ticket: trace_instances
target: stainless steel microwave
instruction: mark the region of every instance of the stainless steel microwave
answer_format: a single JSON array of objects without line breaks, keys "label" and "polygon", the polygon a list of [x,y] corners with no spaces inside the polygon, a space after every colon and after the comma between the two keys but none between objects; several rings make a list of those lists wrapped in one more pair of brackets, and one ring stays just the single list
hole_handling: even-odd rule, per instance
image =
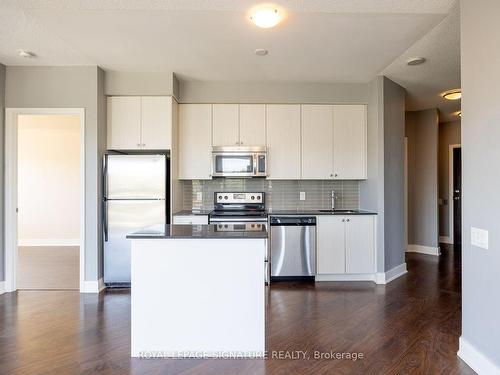
[{"label": "stainless steel microwave", "polygon": [[252,177],[267,177],[267,152],[266,147],[254,146],[219,146],[213,148],[212,157],[212,177],[233,177],[237,178]]}]

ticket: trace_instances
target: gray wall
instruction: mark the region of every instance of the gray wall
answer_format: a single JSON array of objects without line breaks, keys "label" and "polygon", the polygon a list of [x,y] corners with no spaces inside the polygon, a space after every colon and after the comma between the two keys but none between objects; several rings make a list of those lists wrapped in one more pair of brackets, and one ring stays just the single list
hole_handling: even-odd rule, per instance
[{"label": "gray wall", "polygon": [[438,248],[438,146],[439,124],[437,108],[423,111],[407,112],[406,117],[406,135],[408,139],[408,215],[409,220],[408,231],[408,244]]},{"label": "gray wall", "polygon": [[384,77],[384,139],[383,143],[384,151],[384,216],[385,254],[385,270],[387,271],[405,262],[405,228],[404,205],[404,143],[405,121],[405,91],[403,87]]},{"label": "gray wall", "polygon": [[379,76],[369,84],[368,125],[368,180],[360,182],[360,208],[378,211],[378,224],[377,243],[378,249],[384,249],[378,252],[377,263],[377,272],[385,272],[404,263],[405,240],[404,235],[404,167],[403,163],[404,153],[404,131],[405,89],[385,77]]},{"label": "gray wall", "polygon": [[439,163],[438,167],[439,173],[439,197],[440,201],[439,206],[439,235],[446,237],[450,235],[449,226],[450,221],[449,214],[450,205],[453,203],[449,201],[449,146],[452,145],[461,144],[461,126],[460,121],[453,121],[455,122],[441,123],[439,126]]},{"label": "gray wall", "polygon": [[138,95],[172,95],[178,98],[179,94],[179,82],[174,73],[135,72],[106,71],[105,78],[105,91],[106,95],[129,95],[133,96]]},{"label": "gray wall", "polygon": [[62,107],[85,108],[85,168],[86,200],[85,204],[86,222],[85,240],[86,244],[85,273],[85,280],[94,281],[101,275],[100,240],[100,219],[99,210],[101,197],[99,192],[101,181],[100,176],[101,154],[105,146],[105,108],[103,98],[103,74],[100,69],[95,67],[7,67],[6,82],[6,107],[29,108],[53,108]]},{"label": "gray wall", "polygon": [[0,281],[5,281],[4,258],[5,257],[4,250],[4,198],[3,200],[4,192],[4,141],[5,127],[4,123],[5,109],[4,105],[5,103],[5,89],[6,67],[0,63],[0,197],[3,197],[0,200]]},{"label": "gray wall", "polygon": [[[500,169],[497,164],[500,159],[500,107],[498,103],[500,75],[500,24],[497,19],[500,12],[500,2],[496,0],[482,0],[468,1],[462,1],[461,47],[462,59],[461,64],[463,97],[462,103],[463,197],[463,248],[463,273],[462,338],[466,340],[477,350],[488,358],[500,369],[500,300],[499,296],[500,282],[499,276],[500,262]],[[489,231],[489,251],[471,245],[470,227],[482,228]]]},{"label": "gray wall", "polygon": [[280,83],[276,82],[254,83],[243,82],[239,83],[180,81],[180,103],[187,103],[367,103],[369,95],[369,85],[353,83],[334,83],[330,84],[316,83]]}]

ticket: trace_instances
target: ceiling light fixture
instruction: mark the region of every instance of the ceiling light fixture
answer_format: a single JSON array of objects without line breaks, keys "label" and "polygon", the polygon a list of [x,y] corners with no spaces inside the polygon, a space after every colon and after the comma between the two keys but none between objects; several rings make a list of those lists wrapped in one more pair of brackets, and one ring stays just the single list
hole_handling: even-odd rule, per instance
[{"label": "ceiling light fixture", "polygon": [[36,57],[36,54],[30,51],[25,50],[21,49],[18,50],[18,54],[20,57],[27,58],[32,58]]},{"label": "ceiling light fixture", "polygon": [[426,62],[426,59],[423,57],[415,57],[408,59],[406,63],[410,66],[420,65]]},{"label": "ceiling light fixture", "polygon": [[255,55],[260,56],[264,56],[268,54],[268,50],[264,49],[257,49],[254,51]]},{"label": "ceiling light fixture", "polygon": [[442,93],[442,97],[448,100],[456,100],[461,99],[462,95],[461,93],[461,89],[454,89],[456,90],[452,90]]},{"label": "ceiling light fixture", "polygon": [[274,7],[267,6],[265,7],[259,7],[254,9],[251,13],[250,20],[257,26],[261,28],[271,28],[277,25],[281,20],[282,16],[278,9]]}]

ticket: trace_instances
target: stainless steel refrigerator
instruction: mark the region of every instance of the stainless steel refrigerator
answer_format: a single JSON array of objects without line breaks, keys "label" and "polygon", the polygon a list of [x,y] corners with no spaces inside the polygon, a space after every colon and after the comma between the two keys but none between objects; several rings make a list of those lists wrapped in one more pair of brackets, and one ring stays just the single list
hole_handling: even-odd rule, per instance
[{"label": "stainless steel refrigerator", "polygon": [[103,213],[104,259],[104,281],[107,286],[129,286],[131,279],[130,261],[131,255],[131,248],[130,241],[126,239],[127,234],[154,225],[163,225],[167,223],[169,212],[168,175],[169,165],[167,155],[135,154],[121,155],[109,154],[104,156],[103,175],[104,186]]}]

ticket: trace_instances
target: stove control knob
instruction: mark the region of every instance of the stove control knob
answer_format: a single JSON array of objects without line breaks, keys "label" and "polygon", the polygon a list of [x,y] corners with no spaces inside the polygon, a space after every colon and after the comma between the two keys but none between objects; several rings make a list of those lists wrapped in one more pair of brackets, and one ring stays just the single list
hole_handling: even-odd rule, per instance
[{"label": "stove control knob", "polygon": [[227,200],[228,198],[227,194],[225,197],[224,195],[224,199]]},{"label": "stove control knob", "polygon": [[220,196],[217,198],[221,199],[224,197]]},{"label": "stove control knob", "polygon": [[260,200],[262,198],[259,196],[257,196],[257,200]]},{"label": "stove control knob", "polygon": [[251,200],[255,200],[255,196],[251,196]]}]

